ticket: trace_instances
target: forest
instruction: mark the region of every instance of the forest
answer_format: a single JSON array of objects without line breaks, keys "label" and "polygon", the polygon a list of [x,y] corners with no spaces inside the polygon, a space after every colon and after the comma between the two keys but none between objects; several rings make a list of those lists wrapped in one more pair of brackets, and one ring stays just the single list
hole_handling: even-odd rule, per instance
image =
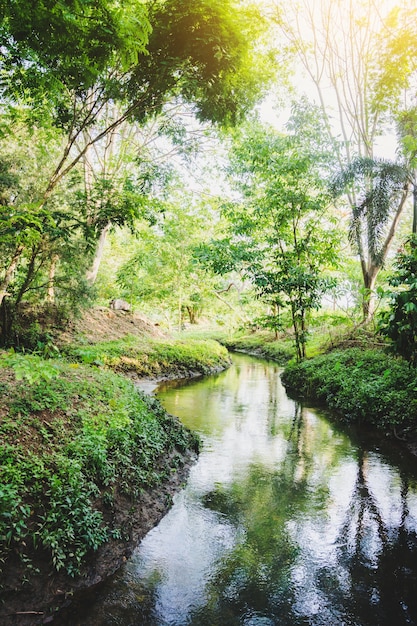
[{"label": "forest", "polygon": [[[221,370],[229,365],[228,349],[256,353],[287,366],[282,378],[289,389],[328,404],[347,421],[364,422],[413,447],[417,439],[417,90],[417,1],[335,0],[287,2],[280,0],[41,0],[2,0],[0,22],[0,431],[2,439],[0,466],[0,592],[18,594],[24,578],[54,570],[68,582],[84,574],[85,558],[111,540],[122,542],[123,505],[138,498],[144,485],[157,489],[173,469],[187,464],[199,445],[194,435],[175,422],[147,397],[138,396],[128,378],[180,377]],[[110,521],[106,506],[116,501],[120,512]],[[50,556],[35,560],[39,545]],[[145,446],[141,460],[135,451],[139,441]],[[137,541],[141,531],[132,531],[128,541]],[[68,501],[75,515],[67,520]]]},{"label": "forest", "polygon": [[[173,2],[130,3],[121,10],[105,2],[26,6],[25,2],[6,2],[2,22],[1,143],[1,343],[5,347],[34,349],[37,319],[50,310],[59,320],[75,316],[84,308],[120,299],[171,331],[201,324],[223,326],[229,333],[243,326],[293,332],[297,358],[305,358],[310,326],[324,315],[340,317],[340,324],[376,323],[382,313],[382,327],[402,355],[411,360],[414,309],[412,271],[417,205],[414,7],[385,6],[377,12],[372,2],[286,8],[278,3],[238,6],[209,2],[190,5]],[[33,311],[33,324],[21,323],[24,309]]]}]

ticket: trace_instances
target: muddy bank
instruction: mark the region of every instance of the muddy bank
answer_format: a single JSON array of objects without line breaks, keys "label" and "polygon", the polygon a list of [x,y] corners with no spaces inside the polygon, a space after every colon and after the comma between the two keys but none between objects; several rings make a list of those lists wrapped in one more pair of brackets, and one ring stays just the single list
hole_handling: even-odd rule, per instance
[{"label": "muddy bank", "polygon": [[[170,508],[174,494],[182,488],[187,478],[190,469],[197,459],[197,454],[192,451],[181,455],[181,466],[160,485],[143,493],[135,504],[120,494],[116,496],[112,510],[106,513],[112,516],[114,521],[128,532],[128,539],[110,541],[100,547],[96,553],[92,553],[88,566],[84,568],[80,577],[74,580],[64,573],[52,572],[48,555],[44,554],[32,555],[34,567],[39,569],[39,573],[33,575],[25,585],[15,588],[19,572],[19,561],[15,560],[8,569],[7,589],[3,589],[3,603],[0,609],[0,622],[2,626],[32,626],[49,623],[62,624],[65,617],[65,607],[69,606],[79,593],[83,593],[99,584],[114,573],[129,557],[142,538],[157,524]],[[174,452],[168,461],[171,465],[179,463],[178,452]]]}]

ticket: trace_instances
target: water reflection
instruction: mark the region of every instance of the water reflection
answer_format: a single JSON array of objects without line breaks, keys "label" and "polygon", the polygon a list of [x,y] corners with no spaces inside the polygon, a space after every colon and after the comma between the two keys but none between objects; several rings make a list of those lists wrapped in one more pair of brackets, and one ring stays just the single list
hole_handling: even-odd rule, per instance
[{"label": "water reflection", "polygon": [[286,396],[276,366],[240,356],[229,371],[194,383],[161,389],[159,395],[169,411],[180,416],[185,424],[201,433],[205,445],[197,465],[193,468],[186,489],[177,496],[173,509],[141,544],[123,571],[97,594],[96,601],[71,616],[71,625],[202,626],[296,626],[301,625],[398,626],[417,623],[417,503],[416,462],[389,449],[382,451],[354,441],[319,412],[297,404]]}]

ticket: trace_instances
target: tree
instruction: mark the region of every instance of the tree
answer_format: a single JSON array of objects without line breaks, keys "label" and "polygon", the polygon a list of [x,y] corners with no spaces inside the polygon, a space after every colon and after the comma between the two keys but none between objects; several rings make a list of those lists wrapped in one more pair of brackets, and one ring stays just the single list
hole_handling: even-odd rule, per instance
[{"label": "tree", "polygon": [[394,289],[388,293],[390,300],[389,309],[380,316],[380,331],[391,340],[395,351],[413,364],[417,365],[417,243],[417,239],[414,233],[407,241],[396,257],[396,269],[389,279],[389,283]]},{"label": "tree", "polygon": [[409,179],[407,170],[402,165],[381,159],[357,158],[351,162],[349,166],[338,175],[333,182],[333,188],[336,193],[346,192],[356,199],[357,204],[352,207],[352,214],[350,226],[350,239],[360,259],[364,287],[366,291],[362,303],[364,320],[368,320],[374,315],[375,303],[374,291],[378,274],[383,266],[391,243],[394,237],[398,223],[408,196]]},{"label": "tree", "polygon": [[[3,57],[1,94],[13,117],[18,107],[27,115],[27,123],[54,126],[62,130],[61,153],[34,203],[40,216],[49,217],[48,206],[59,185],[80,164],[92,148],[127,121],[136,120],[142,123],[162,110],[166,102],[175,97],[192,103],[197,118],[221,124],[232,123],[251,106],[267,74],[264,70],[256,72],[254,51],[251,42],[260,32],[260,22],[254,11],[231,2],[179,2],[172,0],[144,4],[135,0],[124,4],[123,11],[113,3],[100,0],[95,4],[88,2],[76,6],[66,1],[52,8],[34,4],[25,15],[26,2],[7,2],[0,32]],[[26,244],[19,242],[9,254],[2,279],[0,298],[1,303],[18,266],[22,261]],[[113,101],[119,104],[116,116],[110,119],[103,118],[103,111]],[[3,124],[3,132],[12,130]]]},{"label": "tree", "polygon": [[[253,126],[234,141],[231,156],[231,180],[243,196],[241,203],[232,202],[223,209],[231,224],[226,238],[211,245],[211,257],[206,256],[214,270],[221,273],[240,268],[244,274],[254,285],[259,297],[275,308],[275,327],[279,320],[277,311],[284,307],[290,310],[298,360],[304,358],[308,327],[308,313],[315,308],[319,308],[322,295],[330,285],[330,281],[322,274],[336,259],[336,237],[331,225],[331,217],[326,214],[329,198],[320,175],[319,159],[314,160],[301,136],[297,135],[281,136],[269,129]],[[228,253],[219,256],[222,250]]]},{"label": "tree", "polygon": [[401,150],[404,160],[404,166],[406,170],[410,186],[412,190],[413,204],[413,211],[412,234],[417,234],[417,107],[411,107],[399,111],[396,116],[397,120],[397,128],[400,142]]},{"label": "tree", "polygon": [[[327,133],[333,140],[341,171],[353,171],[359,164],[376,158],[376,150],[382,134],[389,128],[400,91],[409,79],[412,71],[410,64],[413,54],[402,50],[398,27],[398,10],[390,14],[385,5],[376,5],[370,0],[360,4],[353,2],[330,1],[318,4],[311,0],[303,0],[297,5],[280,3],[276,20],[317,91],[319,102],[325,116]],[[358,208],[362,203],[362,197],[356,197],[356,188],[350,185],[346,195],[355,228],[352,232],[356,249],[359,254],[365,290],[363,313],[365,320],[373,316],[374,308],[373,290],[378,273],[385,260],[403,209],[405,200],[404,196],[396,193],[398,203],[384,220],[386,244],[379,249],[383,254],[376,265],[373,250],[366,247],[374,238],[368,229],[372,221],[357,220]],[[412,7],[404,10],[403,15],[407,14],[409,23],[414,23]],[[378,229],[375,239],[380,238],[381,221],[374,224]],[[392,60],[402,60],[397,74],[397,63]],[[371,191],[373,184],[371,179],[367,183]],[[408,33],[415,27],[410,25]],[[362,169],[361,179],[366,170]],[[401,23],[406,23],[405,16]]]},{"label": "tree", "polygon": [[193,252],[196,245],[207,236],[210,228],[204,209],[196,204],[188,195],[186,190],[180,187],[176,189],[171,186],[170,200],[165,203],[164,210],[155,226],[141,235],[133,253],[122,265],[117,272],[117,281],[124,296],[133,302],[141,304],[142,308],[149,306],[153,309],[163,310],[169,323],[173,320],[180,331],[187,316],[190,323],[196,323],[204,307],[212,297],[213,282],[193,261]]}]

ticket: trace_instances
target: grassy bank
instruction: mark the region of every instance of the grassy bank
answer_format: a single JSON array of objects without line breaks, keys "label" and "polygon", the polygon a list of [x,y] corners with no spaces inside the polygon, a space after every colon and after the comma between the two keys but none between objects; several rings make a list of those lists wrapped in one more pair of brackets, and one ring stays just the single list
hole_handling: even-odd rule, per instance
[{"label": "grassy bank", "polygon": [[391,356],[379,349],[368,349],[353,348],[339,350],[307,360],[299,364],[292,364],[287,367],[282,377],[285,386],[300,395],[322,402],[342,415],[346,420],[367,423],[388,432],[404,435],[417,434],[417,378],[415,369],[402,359]]},{"label": "grassy bank", "polygon": [[188,452],[197,448],[196,438],[175,419],[167,414],[157,401],[141,394],[127,378],[108,370],[60,360],[44,360],[37,356],[2,353],[0,360],[0,537],[0,591],[3,601],[9,600],[12,594],[31,587],[38,578],[46,577],[50,588],[52,575],[58,572],[74,578],[86,575],[86,567],[103,545],[114,541],[122,545],[130,540],[135,507],[143,495],[167,481],[184,463]]},{"label": "grassy bank", "polygon": [[290,359],[294,357],[294,350],[293,343],[290,337],[283,337],[276,339],[274,333],[267,331],[248,332],[244,331],[237,332],[232,335],[217,331],[210,330],[208,331],[187,331],[181,335],[186,338],[187,344],[189,340],[207,340],[208,337],[224,346],[227,350],[244,352],[259,357],[273,360],[281,364],[287,363]]},{"label": "grassy bank", "polygon": [[204,374],[223,369],[231,364],[227,350],[216,341],[210,340],[187,339],[186,341],[163,338],[140,337],[129,335],[120,339],[92,344],[66,346],[63,350],[66,358],[73,361],[96,365],[104,365],[118,372],[127,373],[133,373],[139,377],[169,378],[182,377],[192,375]]}]

